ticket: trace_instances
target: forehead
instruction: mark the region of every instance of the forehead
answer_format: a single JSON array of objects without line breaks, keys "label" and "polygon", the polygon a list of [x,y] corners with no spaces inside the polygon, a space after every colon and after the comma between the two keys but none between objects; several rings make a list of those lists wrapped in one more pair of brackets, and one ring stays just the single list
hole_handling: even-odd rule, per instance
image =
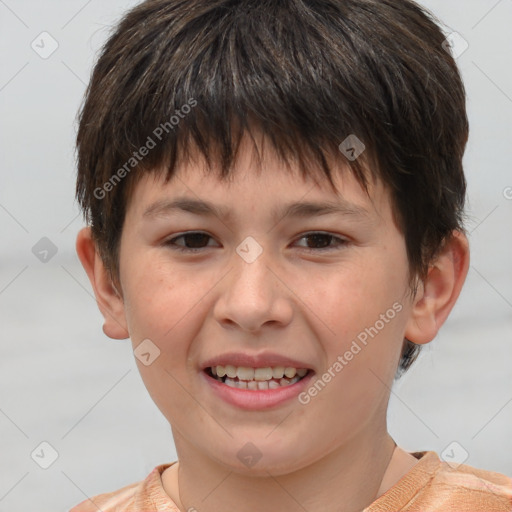
[{"label": "forehead", "polygon": [[309,168],[307,177],[302,174],[298,162],[283,162],[269,145],[261,146],[264,150],[259,151],[255,145],[242,140],[236,160],[227,176],[221,177],[220,168],[214,164],[209,168],[203,159],[195,158],[179,164],[170,180],[166,182],[164,171],[157,170],[141,177],[133,188],[127,207],[127,216],[138,218],[164,215],[171,212],[184,211],[206,216],[216,216],[228,222],[243,211],[255,214],[263,212],[271,219],[286,217],[303,217],[333,213],[358,218],[381,216],[390,205],[388,192],[379,180],[369,179],[368,194],[359,183],[341,155],[329,161],[334,189],[320,167]]}]

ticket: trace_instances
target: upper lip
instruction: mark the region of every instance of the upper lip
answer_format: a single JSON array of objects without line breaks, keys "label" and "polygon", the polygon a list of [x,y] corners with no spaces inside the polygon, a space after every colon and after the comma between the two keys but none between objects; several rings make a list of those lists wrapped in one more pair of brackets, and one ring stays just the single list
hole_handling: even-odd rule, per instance
[{"label": "upper lip", "polygon": [[268,352],[252,355],[246,353],[234,352],[230,352],[214,357],[206,361],[202,365],[202,369],[220,365],[223,366],[231,365],[237,367],[247,367],[254,368],[275,367],[279,366],[288,367],[292,367],[298,369],[312,369],[309,365],[298,360],[287,357],[274,353]]}]

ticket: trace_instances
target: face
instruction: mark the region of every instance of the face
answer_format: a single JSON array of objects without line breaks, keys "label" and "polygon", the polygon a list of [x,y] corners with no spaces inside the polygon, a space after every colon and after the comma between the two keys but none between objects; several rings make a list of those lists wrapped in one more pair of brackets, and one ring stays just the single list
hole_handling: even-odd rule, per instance
[{"label": "face", "polygon": [[[160,178],[146,177],[137,184],[127,210],[120,248],[120,280],[124,303],[123,314],[134,348],[150,354],[136,359],[143,381],[155,403],[171,424],[179,457],[183,451],[234,470],[282,474],[303,468],[345,444],[362,443],[386,431],[386,409],[411,309],[405,241],[393,220],[388,192],[379,184],[371,185],[369,198],[349,172],[339,168],[335,178],[337,193],[326,184],[303,180],[295,168],[289,173],[268,147],[261,168],[252,157],[251,145],[243,143],[232,182],[223,182],[197,165],[184,166],[167,185]],[[236,367],[293,367],[308,369],[306,376],[294,384],[269,390],[235,389],[206,374],[205,367],[231,363]],[[170,207],[177,198],[208,202],[222,210],[213,214]],[[320,213],[298,208],[284,216],[284,207],[294,203],[327,203],[338,206],[340,210]],[[251,471],[243,456],[252,452],[262,459]],[[244,362],[243,355],[256,357]]]}]

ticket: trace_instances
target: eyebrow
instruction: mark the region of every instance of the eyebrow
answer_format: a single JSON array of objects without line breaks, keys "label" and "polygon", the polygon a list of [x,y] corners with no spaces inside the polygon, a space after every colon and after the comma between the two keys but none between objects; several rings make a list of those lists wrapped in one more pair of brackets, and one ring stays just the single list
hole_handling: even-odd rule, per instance
[{"label": "eyebrow", "polygon": [[[369,216],[369,212],[364,207],[351,203],[344,199],[337,202],[293,202],[275,208],[271,211],[271,215],[274,220],[289,217],[294,217],[305,218],[313,216],[319,216],[331,214],[336,214],[360,218],[365,218]],[[149,218],[163,216],[178,212],[185,212],[209,217],[214,216],[224,220],[229,220],[232,216],[232,211],[224,207],[213,204],[207,201],[184,197],[171,200],[166,199],[158,201],[150,205],[143,213],[143,218]]]}]

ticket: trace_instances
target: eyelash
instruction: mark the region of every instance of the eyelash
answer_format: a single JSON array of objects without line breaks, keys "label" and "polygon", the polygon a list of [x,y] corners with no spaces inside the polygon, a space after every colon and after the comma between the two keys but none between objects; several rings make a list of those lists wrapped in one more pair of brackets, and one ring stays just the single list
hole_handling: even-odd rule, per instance
[{"label": "eyelash", "polygon": [[[322,236],[337,241],[337,246],[317,249],[309,248],[304,248],[307,252],[311,251],[316,252],[322,252],[335,250],[345,246],[350,242],[347,240],[328,233],[318,232],[311,232],[303,235],[296,240],[298,240],[315,236]],[[214,238],[204,232],[196,231],[191,231],[168,240],[163,244],[169,247],[173,250],[184,253],[196,253],[206,248],[189,248],[181,246],[175,243],[178,239],[193,235],[204,235],[210,238]]]}]

